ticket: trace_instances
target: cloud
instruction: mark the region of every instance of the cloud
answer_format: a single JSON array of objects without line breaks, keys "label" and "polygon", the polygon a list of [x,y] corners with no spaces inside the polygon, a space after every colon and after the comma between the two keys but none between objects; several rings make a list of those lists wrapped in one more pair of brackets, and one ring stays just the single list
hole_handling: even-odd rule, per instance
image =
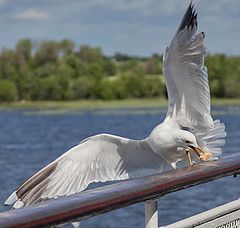
[{"label": "cloud", "polygon": [[48,12],[39,10],[32,8],[33,9],[28,9],[24,11],[16,13],[15,12],[14,18],[19,20],[34,21],[38,21],[47,20],[51,17],[50,16]]},{"label": "cloud", "polygon": [[[10,47],[14,47],[16,42],[21,38],[28,37],[33,40],[50,39],[57,39],[68,38],[73,40],[78,45],[85,43],[95,46],[101,46],[106,54],[112,54],[117,51],[124,52],[131,54],[147,55],[157,51],[162,52],[169,43],[179,24],[188,5],[190,0],[117,0],[82,0],[78,1],[74,0],[21,0],[21,4],[16,0],[0,0],[1,13],[0,16],[0,25],[2,32],[0,43],[0,50],[2,46]],[[207,47],[211,53],[220,52],[231,54],[239,55],[240,51],[240,45],[238,45],[240,38],[240,31],[237,24],[240,20],[240,1],[226,0],[208,1],[210,0],[194,0],[196,4],[196,8],[198,12],[199,26],[199,31],[205,31],[207,35],[206,38]]]},{"label": "cloud", "polygon": [[[84,0],[81,3],[81,8],[85,10],[90,10],[94,8],[101,7],[106,9],[109,10],[121,13],[125,13],[129,12],[141,14],[144,16],[149,16],[147,15],[158,13],[162,15],[162,16],[167,15],[171,15],[177,12],[179,12],[179,9],[184,9],[184,5],[182,0],[170,0],[172,1],[166,0],[130,0],[132,1],[126,0],[114,0],[116,1],[108,0],[94,0],[90,1]],[[185,0],[186,5],[188,5],[189,1],[190,0]]]}]

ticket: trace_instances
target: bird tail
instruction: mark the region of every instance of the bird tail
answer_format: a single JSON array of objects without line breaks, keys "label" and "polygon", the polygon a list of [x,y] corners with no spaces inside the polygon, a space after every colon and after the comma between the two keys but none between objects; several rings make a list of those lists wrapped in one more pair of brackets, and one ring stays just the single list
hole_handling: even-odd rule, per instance
[{"label": "bird tail", "polygon": [[225,126],[224,123],[221,123],[220,120],[216,120],[215,119],[213,128],[209,131],[207,135],[205,135],[202,139],[204,143],[203,148],[203,149],[212,153],[212,159],[215,159],[222,155],[222,148],[225,144],[225,138],[227,134],[225,130]]}]

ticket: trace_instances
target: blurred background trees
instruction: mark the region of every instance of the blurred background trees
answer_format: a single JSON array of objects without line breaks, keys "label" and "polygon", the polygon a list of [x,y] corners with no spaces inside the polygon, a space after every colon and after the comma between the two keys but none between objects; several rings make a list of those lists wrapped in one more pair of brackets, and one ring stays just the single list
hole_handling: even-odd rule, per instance
[{"label": "blurred background trees", "polygon": [[[140,57],[117,53],[111,57],[105,56],[100,48],[83,45],[78,48],[71,40],[65,39],[61,41],[44,41],[35,46],[29,39],[22,39],[16,45],[15,49],[2,49],[0,53],[0,101],[33,100],[68,100],[91,99],[102,99],[106,100],[113,99],[141,98],[146,97],[166,97],[166,92],[162,75],[162,56],[155,54],[149,57]],[[206,64],[208,68],[211,93],[213,97],[224,98],[240,98],[240,57],[231,57],[223,55],[209,55],[206,60]]]}]

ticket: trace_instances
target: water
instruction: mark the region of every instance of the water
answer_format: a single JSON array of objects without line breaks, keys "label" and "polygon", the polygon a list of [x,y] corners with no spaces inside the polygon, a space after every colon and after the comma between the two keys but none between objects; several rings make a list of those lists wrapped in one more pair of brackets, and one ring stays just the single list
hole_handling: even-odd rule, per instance
[{"label": "water", "polygon": [[[110,110],[80,111],[68,112],[64,112],[29,110],[20,110],[16,111],[0,110],[0,181],[1,185],[0,192],[0,211],[4,211],[10,209],[7,207],[3,207],[2,204],[6,198],[17,186],[34,173],[86,137],[103,132],[127,137],[135,139],[141,139],[147,136],[156,125],[164,119],[166,109],[154,109]],[[227,178],[198,186],[171,194],[159,200],[159,217],[160,225],[168,224],[222,204],[236,199],[240,197],[240,178],[227,177]],[[142,203],[122,209],[116,210],[107,214],[91,218],[82,222],[82,227],[94,227],[103,228],[112,227],[116,228],[125,227],[144,227],[144,206]],[[227,143],[224,149],[224,155],[240,152],[240,106],[233,106],[223,107],[219,106],[213,108],[214,118],[218,118],[226,124],[228,134],[227,139]]]}]

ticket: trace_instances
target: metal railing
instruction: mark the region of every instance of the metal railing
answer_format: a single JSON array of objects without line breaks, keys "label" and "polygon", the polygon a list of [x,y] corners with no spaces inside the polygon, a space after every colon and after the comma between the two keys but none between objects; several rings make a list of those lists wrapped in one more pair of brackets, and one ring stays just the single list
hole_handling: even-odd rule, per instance
[{"label": "metal railing", "polygon": [[175,223],[165,226],[165,228],[187,228],[191,227],[200,228],[240,228],[240,199],[239,199],[228,203],[212,209],[193,216],[179,221]]},{"label": "metal railing", "polygon": [[141,202],[145,202],[146,224],[147,228],[158,227],[157,214],[157,203],[156,199],[173,192],[203,183],[209,182],[227,176],[240,174],[240,153],[229,155],[213,162],[204,162],[193,166],[157,174],[145,177],[122,181],[118,183],[86,191],[73,195],[47,201],[23,208],[0,213],[0,227],[41,227],[81,220],[117,209]]}]

